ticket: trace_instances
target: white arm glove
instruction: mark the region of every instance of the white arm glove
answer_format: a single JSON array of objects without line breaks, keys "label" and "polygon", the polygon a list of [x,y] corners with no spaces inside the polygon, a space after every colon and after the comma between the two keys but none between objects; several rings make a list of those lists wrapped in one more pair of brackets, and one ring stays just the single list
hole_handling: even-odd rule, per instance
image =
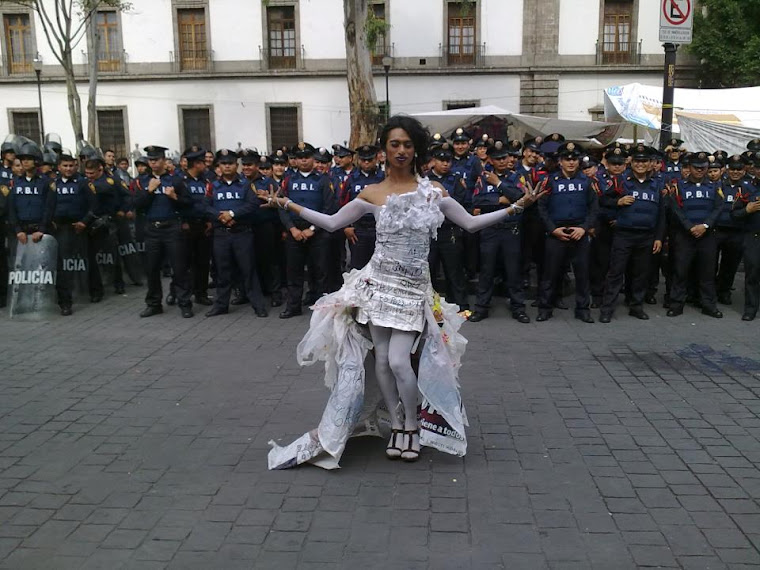
[{"label": "white arm glove", "polygon": [[323,214],[307,208],[301,208],[300,217],[317,226],[329,232],[333,232],[348,226],[366,214],[373,213],[375,206],[372,204],[362,199],[356,198],[344,206],[337,212],[333,215]]},{"label": "white arm glove", "polygon": [[495,224],[508,218],[508,208],[506,208],[485,214],[474,216],[470,215],[456,200],[450,197],[441,198],[440,207],[441,211],[450,221],[471,233],[473,233]]}]

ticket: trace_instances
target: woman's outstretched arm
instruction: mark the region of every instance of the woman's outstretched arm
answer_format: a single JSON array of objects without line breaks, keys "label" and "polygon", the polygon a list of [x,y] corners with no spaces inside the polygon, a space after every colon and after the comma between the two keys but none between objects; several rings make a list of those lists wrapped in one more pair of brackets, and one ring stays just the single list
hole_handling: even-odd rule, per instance
[{"label": "woman's outstretched arm", "polygon": [[450,221],[471,233],[476,232],[502,221],[511,216],[515,216],[521,212],[522,208],[513,205],[506,208],[485,214],[474,216],[468,213],[463,206],[451,197],[443,197],[440,203],[440,207],[442,212]]},{"label": "woman's outstretched arm", "polygon": [[370,203],[360,198],[356,198],[344,206],[333,215],[323,214],[296,204],[290,200],[281,197],[273,198],[282,207],[295,213],[302,218],[315,225],[329,232],[333,232],[346,227],[361,218],[363,215],[373,213],[374,206]]}]

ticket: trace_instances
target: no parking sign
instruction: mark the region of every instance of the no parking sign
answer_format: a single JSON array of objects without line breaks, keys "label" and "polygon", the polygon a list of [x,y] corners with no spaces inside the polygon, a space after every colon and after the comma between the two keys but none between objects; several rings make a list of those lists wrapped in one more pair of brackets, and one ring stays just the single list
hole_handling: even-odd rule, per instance
[{"label": "no parking sign", "polygon": [[661,0],[660,27],[659,40],[664,43],[681,44],[690,44],[692,39],[694,4],[694,0]]}]

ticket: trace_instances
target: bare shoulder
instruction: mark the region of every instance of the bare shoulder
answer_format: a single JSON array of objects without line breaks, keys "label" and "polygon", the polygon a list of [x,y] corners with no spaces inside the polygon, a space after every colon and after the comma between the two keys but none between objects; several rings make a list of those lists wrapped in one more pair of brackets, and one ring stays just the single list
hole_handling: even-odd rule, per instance
[{"label": "bare shoulder", "polygon": [[367,186],[359,193],[358,198],[375,205],[379,205],[384,202],[385,194],[381,183],[377,184],[372,184]]},{"label": "bare shoulder", "polygon": [[432,181],[431,183],[433,187],[437,188],[438,189],[442,192],[442,197],[448,197],[449,195],[447,191],[440,183],[436,181]]}]

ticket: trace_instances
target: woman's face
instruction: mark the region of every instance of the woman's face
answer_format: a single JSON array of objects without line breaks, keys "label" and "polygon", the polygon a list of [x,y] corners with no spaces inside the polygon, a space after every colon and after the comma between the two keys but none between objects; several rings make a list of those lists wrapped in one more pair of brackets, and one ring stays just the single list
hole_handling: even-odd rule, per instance
[{"label": "woman's face", "polygon": [[414,160],[415,150],[412,140],[406,131],[400,128],[396,128],[389,131],[387,142],[384,149],[387,157],[387,162],[391,167],[401,169],[414,169]]}]

